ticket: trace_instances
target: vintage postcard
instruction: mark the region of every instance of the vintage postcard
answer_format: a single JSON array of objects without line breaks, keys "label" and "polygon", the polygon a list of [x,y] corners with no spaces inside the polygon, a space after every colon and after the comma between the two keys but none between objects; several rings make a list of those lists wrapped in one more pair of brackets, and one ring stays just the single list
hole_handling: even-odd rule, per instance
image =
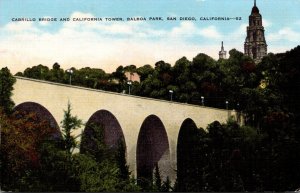
[{"label": "vintage postcard", "polygon": [[300,0],[188,0],[184,1],[174,0],[155,1],[143,0],[0,0],[0,83],[1,167],[1,191],[85,191],[89,192],[112,191],[185,191],[189,192],[228,191],[294,191],[300,188],[300,142],[299,103],[300,21]]}]

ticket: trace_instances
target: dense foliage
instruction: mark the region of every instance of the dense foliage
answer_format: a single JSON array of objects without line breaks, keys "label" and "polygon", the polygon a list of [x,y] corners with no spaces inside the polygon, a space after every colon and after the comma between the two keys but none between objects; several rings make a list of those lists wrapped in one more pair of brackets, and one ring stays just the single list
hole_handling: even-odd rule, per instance
[{"label": "dense foliage", "polygon": [[[42,65],[32,67],[16,75],[44,80],[118,92],[128,92],[128,86],[125,72],[138,73],[142,82],[133,82],[131,86],[131,94],[148,97],[174,101],[220,108],[237,109],[239,114],[243,114],[245,125],[241,127],[236,121],[230,120],[224,125],[216,121],[210,124],[206,129],[198,128],[191,122],[183,127],[178,140],[178,153],[177,180],[174,186],[174,191],[275,191],[294,190],[299,187],[300,172],[300,99],[300,45],[289,52],[280,54],[268,54],[259,64],[255,64],[252,60],[236,50],[231,50],[229,58],[216,61],[205,54],[199,54],[190,61],[185,57],[178,60],[173,66],[163,61],[157,62],[154,67],[147,65],[138,68],[134,65],[120,66],[112,73],[105,73],[102,69],[85,68],[79,69],[71,68],[72,72],[61,69],[59,64],[55,63],[51,69]],[[62,135],[57,135],[47,122],[38,119],[35,114],[18,112],[12,113],[14,103],[11,99],[12,86],[15,81],[6,67],[0,70],[1,111],[0,115],[1,137],[1,188],[5,190],[26,191],[134,191],[141,190],[130,176],[130,172],[126,163],[126,148],[124,143],[120,141],[117,149],[110,149],[106,147],[103,138],[103,127],[93,127],[93,138],[89,138],[90,143],[85,144],[83,135],[79,154],[72,151],[79,146],[76,138],[70,133],[81,125],[81,121],[76,117],[71,115],[71,108],[69,104],[62,125]],[[163,182],[158,167],[155,167],[153,182],[149,187],[142,189],[150,191],[168,191],[172,189],[168,178]]]},{"label": "dense foliage", "polygon": [[[299,172],[300,168],[300,140],[296,138],[295,133],[285,130],[278,130],[268,123],[265,130],[258,131],[257,129],[247,126],[239,126],[235,121],[230,121],[226,124],[221,124],[218,122],[214,122],[209,125],[206,132],[202,129],[189,127],[187,132],[180,137],[188,137],[178,147],[178,182],[176,190],[183,191],[231,191],[275,191],[294,190],[298,188],[300,176]],[[278,123],[282,120],[275,120],[272,124]],[[279,131],[281,135],[273,135]],[[291,131],[296,128],[290,128]]]},{"label": "dense foliage", "polygon": [[[176,190],[185,191],[275,191],[294,190],[299,188],[300,171],[300,123],[299,125],[300,71],[300,45],[298,47],[284,54],[270,54],[262,60],[262,62],[250,68],[251,64],[247,64],[247,75],[244,80],[240,79],[242,76],[233,75],[225,78],[222,83],[230,82],[223,91],[232,94],[232,98],[228,97],[230,101],[236,100],[239,104],[239,107],[245,115],[246,121],[246,126],[240,126],[232,120],[226,124],[222,124],[215,122],[209,125],[206,132],[202,129],[197,129],[194,124],[187,125],[182,133],[178,142],[178,165]],[[218,61],[224,63],[229,62],[231,66],[227,68],[234,68],[234,62],[242,61],[243,56],[238,60],[231,62],[233,54],[231,50],[231,57],[226,61]],[[234,69],[228,73],[234,73]],[[252,81],[252,77],[256,77]]]},{"label": "dense foliage", "polygon": [[39,146],[50,136],[56,131],[48,125],[50,124],[45,121],[37,119],[39,118],[33,113],[28,114],[21,112],[16,112],[8,117],[4,112],[0,112],[1,138],[1,187],[5,190],[18,190],[23,191],[27,188],[28,184],[26,184],[25,179],[35,170],[40,167],[41,162],[41,157],[38,150]]},{"label": "dense foliage", "polygon": [[[261,80],[264,78],[260,70],[249,57],[245,57],[242,53],[234,49],[230,51],[230,58],[226,60],[220,60],[216,61],[210,57],[204,54],[199,54],[190,61],[185,57],[179,59],[173,67],[168,63],[161,61],[157,62],[154,67],[147,65],[142,66],[138,68],[134,65],[130,65],[125,67],[119,66],[114,73],[105,73],[102,69],[88,68],[77,69],[73,68],[66,70],[61,69],[59,64],[55,63],[51,69],[41,64],[27,69],[22,73],[17,73],[18,76],[22,76],[44,80],[87,87],[117,92],[128,92],[130,85],[131,94],[136,95],[167,100],[171,99],[175,101],[221,108],[232,108],[244,111],[247,117],[254,117],[255,121],[260,117],[260,113],[253,109],[253,104],[259,97],[262,102],[269,94],[268,90],[262,91],[258,89]],[[135,81],[128,85],[128,79],[125,75],[126,72],[137,73],[140,77],[140,82]],[[229,101],[227,107],[225,101]],[[255,104],[256,106],[261,104]],[[264,104],[265,106],[270,104]]]},{"label": "dense foliage", "polygon": [[[125,156],[125,147],[120,145],[117,152],[111,152],[106,148],[102,140],[98,143],[101,148],[104,155],[98,157],[93,154],[72,153],[75,148],[79,146],[75,136],[70,134],[81,125],[81,120],[71,114],[71,107],[68,103],[68,107],[64,114],[64,119],[62,122],[62,135],[55,129],[51,128],[49,122],[39,119],[34,113],[16,112],[11,115],[7,115],[1,111],[0,115],[1,135],[1,189],[5,190],[20,191],[74,191],[78,192],[83,191],[91,192],[110,191],[136,191],[140,190],[134,179],[130,178]],[[118,161],[112,161],[112,156]]]},{"label": "dense foliage", "polygon": [[14,103],[11,99],[13,87],[13,83],[14,84],[16,80],[15,79],[11,74],[8,68],[7,67],[0,69],[0,105],[3,111],[7,113],[11,113],[13,106],[14,108]]},{"label": "dense foliage", "polygon": [[271,53],[263,59],[261,63],[255,64],[251,58],[245,56],[240,52],[234,49],[229,52],[230,56],[228,59],[223,59],[216,61],[210,57],[204,54],[199,54],[190,61],[185,57],[181,57],[173,66],[161,60],[155,64],[154,68],[148,64],[138,68],[134,65],[124,66],[119,66],[114,73],[105,73],[102,69],[86,68],[78,69],[72,68],[73,72],[71,75],[67,70],[62,70],[56,62],[51,69],[42,65],[35,66],[31,68],[27,68],[23,73],[20,72],[16,75],[52,81],[68,84],[71,76],[73,86],[76,85],[117,92],[128,92],[129,86],[124,72],[138,73],[140,77],[141,82],[133,82],[131,86],[131,94],[159,99],[170,100],[172,94],[172,100],[181,102],[220,108],[236,109],[244,113],[247,124],[258,127],[262,124],[263,116],[270,111],[275,110],[292,110],[295,115],[299,107],[299,101],[297,97],[299,96],[299,64],[299,46],[287,53],[275,55]]}]

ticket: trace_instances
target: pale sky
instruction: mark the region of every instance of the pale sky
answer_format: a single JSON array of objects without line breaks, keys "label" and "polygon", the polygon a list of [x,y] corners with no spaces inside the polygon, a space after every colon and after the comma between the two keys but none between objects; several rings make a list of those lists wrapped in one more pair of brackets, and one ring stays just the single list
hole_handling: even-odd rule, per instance
[{"label": "pale sky", "polygon": [[[132,64],[139,66],[146,64],[154,65],[157,61],[162,60],[174,65],[175,61],[184,56],[191,60],[199,53],[205,53],[217,60],[222,40],[227,51],[233,48],[243,52],[243,46],[246,35],[246,28],[251,10],[253,6],[253,0],[165,0],[161,1],[155,0],[0,0],[0,68],[6,66],[14,73],[35,65],[42,64],[51,67],[56,61],[65,69],[72,67],[80,68],[89,66],[90,67],[101,68],[107,72],[113,71],[120,65],[126,66]],[[265,28],[265,34],[269,52],[277,53],[289,50],[300,44],[300,0],[257,0],[257,5],[263,17],[263,24]],[[209,17],[241,17],[241,20],[218,21],[211,20],[207,22],[199,19]],[[82,22],[73,20],[73,18],[102,18],[102,21]],[[40,22],[38,18],[57,18],[58,21]],[[130,18],[145,17],[147,21],[126,21]],[[148,17],[162,17],[164,21],[150,21]],[[105,18],[123,18],[123,21],[105,21]],[[196,21],[180,20],[180,17],[195,17]],[[12,21],[19,18],[36,19],[36,21]],[[60,21],[60,18],[70,18],[70,22]],[[176,17],[176,21],[167,20],[167,17]]]}]

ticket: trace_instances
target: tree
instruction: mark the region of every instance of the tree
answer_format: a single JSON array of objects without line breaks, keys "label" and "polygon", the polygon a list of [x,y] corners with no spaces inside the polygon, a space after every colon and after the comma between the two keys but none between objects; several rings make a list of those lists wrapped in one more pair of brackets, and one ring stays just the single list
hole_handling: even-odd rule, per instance
[{"label": "tree", "polygon": [[125,79],[126,81],[125,70],[123,66],[119,66],[116,70],[116,71],[112,73],[112,76],[120,81],[120,83],[124,83]]},{"label": "tree", "polygon": [[51,81],[61,83],[65,82],[64,81],[64,77],[65,73],[64,73],[63,69],[61,69],[59,64],[57,62],[53,64],[52,68],[49,72],[49,76],[48,80]]},{"label": "tree", "polygon": [[[109,90],[108,81],[109,76],[101,69],[86,67],[78,70],[74,68],[72,68],[73,72],[72,77],[72,84],[75,85],[88,87],[96,89],[100,89]],[[67,75],[69,79],[69,74],[67,74]]]},{"label": "tree", "polygon": [[0,108],[2,108],[5,113],[11,113],[14,106],[14,102],[11,99],[13,87],[13,85],[16,81],[16,80],[12,75],[7,67],[0,69]]},{"label": "tree", "polygon": [[36,179],[30,174],[39,169],[41,165],[41,157],[38,150],[41,144],[55,134],[56,134],[57,130],[50,126],[48,121],[40,120],[35,113],[15,112],[8,117],[4,114],[0,112],[1,141],[1,187],[6,190],[25,191],[31,191],[35,183]]},{"label": "tree", "polygon": [[105,159],[100,162],[96,161],[91,155],[85,154],[74,154],[73,164],[76,169],[75,175],[78,177],[79,181],[80,189],[77,191],[94,192],[113,192],[136,191],[140,191],[139,187],[137,187],[133,181],[122,181],[119,177],[119,170],[115,163]]},{"label": "tree", "polygon": [[77,146],[78,144],[76,140],[76,138],[79,136],[72,136],[72,132],[79,128],[82,124],[82,121],[75,116],[72,116],[71,113],[71,105],[69,101],[68,103],[67,110],[64,110],[64,118],[62,122],[62,134],[64,143],[64,147],[65,151],[71,154]]},{"label": "tree", "polygon": [[300,95],[300,69],[299,65],[300,55],[300,46],[297,46],[297,47],[283,54],[279,55],[278,53],[277,58],[279,58],[279,69],[277,73],[277,78],[279,75],[278,85],[284,96],[285,105],[289,110],[291,112],[295,115],[295,121],[298,126],[300,125],[300,110],[299,112],[300,107],[300,103],[299,99]]},{"label": "tree", "polygon": [[125,72],[132,72],[130,73],[136,72],[136,68],[137,69],[135,65],[131,64],[132,65],[125,66],[124,69]]},{"label": "tree", "polygon": [[93,157],[98,162],[100,162],[105,159],[109,159],[112,161],[113,156],[107,147],[104,140],[104,127],[103,125],[99,125],[99,126],[93,123],[88,123],[86,126],[85,131],[82,136],[80,147],[80,153],[89,155]]},{"label": "tree", "polygon": [[[136,185],[135,179],[130,178],[129,168],[126,161],[126,149],[124,140],[119,138],[117,148],[110,148],[105,144],[104,137],[104,126],[100,125],[99,126],[93,123],[89,123],[86,127],[82,139],[81,143],[80,148],[81,157],[86,156],[90,159],[91,157],[90,163],[98,165],[100,171],[96,171],[90,172],[88,169],[81,174],[85,176],[82,183],[96,183],[97,186],[91,185],[98,191],[136,191],[141,189]],[[94,177],[89,180],[91,182],[85,182],[88,180],[86,175],[95,175],[94,174],[100,178],[99,180]],[[99,183],[103,183],[105,185],[99,185]],[[86,163],[83,163],[85,168]]]},{"label": "tree", "polygon": [[39,65],[31,67],[32,68],[26,68],[24,72],[24,76],[30,78],[42,80],[49,80],[50,75],[49,73],[49,69],[48,67],[41,64],[39,64]]},{"label": "tree", "polygon": [[77,175],[78,165],[74,165],[74,155],[70,155],[69,152],[65,151],[62,141],[64,139],[52,139],[50,140],[45,140],[39,148],[40,160],[40,167],[35,170],[30,172],[30,178],[35,180],[30,182],[35,185],[35,189],[31,189],[30,191],[41,191],[45,192],[54,191],[59,192],[63,191],[76,192],[80,191],[80,180]]},{"label": "tree", "polygon": [[[207,128],[208,133],[196,134],[191,135],[186,134],[188,141],[192,143],[194,147],[187,148],[189,152],[186,157],[182,156],[184,152],[181,152],[179,160],[178,158],[177,177],[178,181],[177,190],[184,191],[264,191],[268,190],[277,191],[283,191],[289,189],[296,189],[299,184],[295,178],[299,180],[299,175],[298,171],[300,166],[298,161],[300,158],[300,145],[299,140],[296,136],[297,130],[289,118],[290,115],[283,112],[274,112],[270,111],[264,118],[261,128],[246,126],[239,126],[234,120],[228,120],[227,124],[222,124],[216,121],[210,124]],[[179,154],[182,146],[178,146]],[[178,140],[183,146],[182,139]],[[198,136],[194,138],[191,136]]]},{"label": "tree", "polygon": [[123,140],[119,139],[118,144],[118,146],[115,157],[117,165],[120,171],[120,179],[127,180],[129,180],[129,177],[131,172],[129,170],[129,166],[127,165],[126,156],[126,149],[125,142]]},{"label": "tree", "polygon": [[154,187],[158,190],[156,191],[161,191],[162,186],[162,182],[159,169],[158,164],[155,165],[154,176]]},{"label": "tree", "polygon": [[149,75],[153,74],[154,69],[153,68],[151,65],[147,64],[141,67],[137,68],[137,72],[140,76],[140,78],[141,82],[145,80]]}]

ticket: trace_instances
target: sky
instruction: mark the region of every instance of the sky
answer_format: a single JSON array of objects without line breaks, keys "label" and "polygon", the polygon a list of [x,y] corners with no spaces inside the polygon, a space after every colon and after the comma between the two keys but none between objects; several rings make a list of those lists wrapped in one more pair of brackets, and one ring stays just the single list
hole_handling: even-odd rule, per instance
[{"label": "sky", "polygon": [[[254,4],[253,0],[162,0],[38,0],[0,0],[0,67],[7,67],[14,73],[35,65],[42,64],[51,68],[56,61],[65,69],[72,67],[79,68],[85,67],[100,68],[107,72],[111,72],[121,65],[125,66],[133,64],[139,67],[146,64],[154,65],[158,61],[163,60],[173,65],[179,59],[185,55],[191,61],[198,53],[204,53],[216,59],[223,40],[226,52],[234,48],[242,52],[246,34],[246,28],[248,24],[248,17]],[[257,6],[262,14],[268,48],[268,52],[278,53],[287,51],[300,44],[300,0],[257,0]],[[227,20],[202,20],[211,17],[217,17],[242,18]],[[101,18],[103,21],[73,21],[86,18]],[[127,18],[145,18],[147,21],[127,21]],[[122,21],[106,21],[106,18],[122,18]],[[39,21],[40,18],[49,19],[55,19],[58,21]],[[152,18],[161,17],[164,21],[148,19]],[[177,20],[167,20],[168,16]],[[59,21],[63,18],[70,21]],[[189,20],[192,16],[197,20]],[[14,21],[19,19],[30,21]],[[182,17],[187,19],[180,21]]]}]

